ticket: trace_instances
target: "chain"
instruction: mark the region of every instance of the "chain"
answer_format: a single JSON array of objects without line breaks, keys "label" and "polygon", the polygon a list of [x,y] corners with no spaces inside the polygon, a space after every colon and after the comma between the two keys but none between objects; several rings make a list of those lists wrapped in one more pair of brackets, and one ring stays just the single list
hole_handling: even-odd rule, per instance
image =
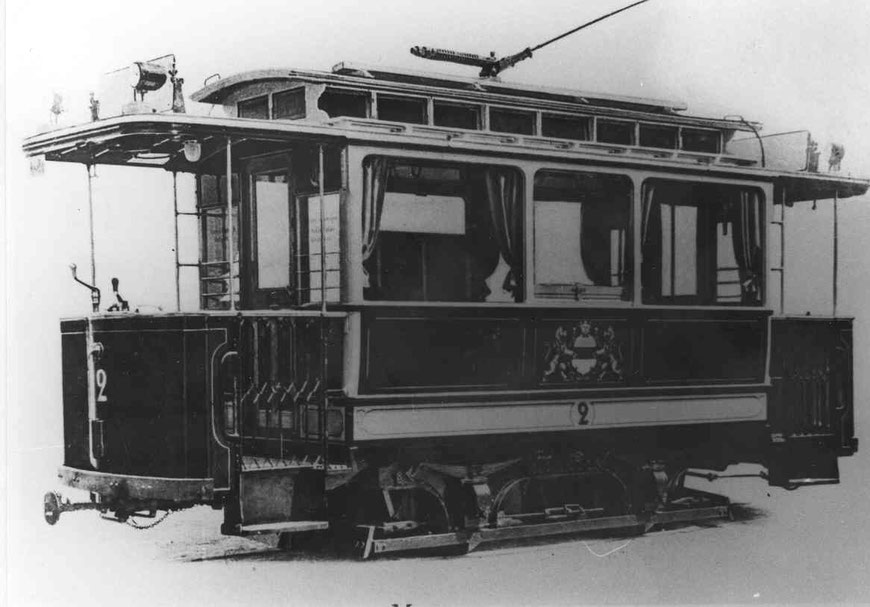
[{"label": "chain", "polygon": [[155,527],[164,521],[172,512],[167,510],[163,515],[163,516],[151,523],[145,525],[141,525],[136,522],[133,517],[127,519],[126,523],[135,529],[140,530],[146,530],[151,529]]}]

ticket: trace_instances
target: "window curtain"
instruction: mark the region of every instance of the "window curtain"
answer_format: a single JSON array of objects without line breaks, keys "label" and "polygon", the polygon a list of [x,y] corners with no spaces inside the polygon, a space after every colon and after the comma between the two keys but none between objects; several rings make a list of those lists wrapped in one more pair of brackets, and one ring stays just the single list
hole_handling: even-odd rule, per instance
[{"label": "window curtain", "polygon": [[364,166],[364,178],[362,204],[362,221],[363,225],[362,242],[362,256],[364,280],[364,287],[371,287],[371,281],[367,266],[377,244],[389,170],[391,163],[389,159],[381,157],[369,158]]},{"label": "window curtain", "polygon": [[522,296],[523,234],[523,210],[520,175],[517,171],[504,168],[488,167],[484,171],[487,201],[493,228],[493,233],[498,244],[500,253],[510,268],[503,283],[503,289],[512,294],[516,301]]},{"label": "window curtain", "polygon": [[743,304],[751,305],[759,303],[761,298],[760,288],[761,268],[761,238],[760,201],[757,192],[740,191],[732,208],[732,218],[733,228],[732,232],[733,246],[738,267],[741,286]]},{"label": "window curtain", "polygon": [[587,203],[581,203],[581,218],[580,241],[581,259],[585,273],[594,285],[603,286],[610,286],[611,280],[610,253],[611,253],[610,232],[611,227],[618,227],[618,222],[612,216],[615,212],[612,203],[606,203],[609,208],[604,208],[602,203]]}]

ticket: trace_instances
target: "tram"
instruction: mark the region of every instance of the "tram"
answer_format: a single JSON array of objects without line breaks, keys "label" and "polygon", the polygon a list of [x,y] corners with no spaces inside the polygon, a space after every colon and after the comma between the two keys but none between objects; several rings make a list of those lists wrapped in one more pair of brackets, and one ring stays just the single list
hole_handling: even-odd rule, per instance
[{"label": "tram", "polygon": [[[64,511],[91,509],[122,522],[205,504],[224,511],[223,534],[279,533],[290,542],[332,536],[354,538],[366,557],[395,551],[474,547],[483,542],[718,518],[729,514],[727,499],[685,487],[687,475],[714,476],[735,463],[758,463],[768,484],[789,489],[839,481],[838,460],[857,451],[853,420],[851,318],[784,315],[784,230],[788,209],[798,203],[863,195],[870,182],[820,170],[812,141],[803,137],[804,166],[778,168],[756,122],[689,116],[683,103],[512,84],[496,77],[508,62],[477,58],[490,71],[477,79],[343,63],[328,71],[265,69],[210,81],[191,98],[215,107],[209,116],[186,113],[174,63],[144,62],[134,65],[133,101],[111,116],[92,105],[93,122],[34,135],[24,142],[25,154],[51,161],[194,175],[196,209],[175,208],[175,222],[198,222],[199,260],[190,264],[177,257],[176,280],[188,271],[198,276],[199,311],[150,313],[133,310],[114,283],[114,303],[106,308],[98,285],[72,273],[91,293],[93,312],[61,321],[65,459],[58,472],[63,485],[91,493],[90,502],[72,503],[53,492],[45,496],[45,519],[53,525]],[[445,58],[439,50],[415,49],[418,55]]]}]

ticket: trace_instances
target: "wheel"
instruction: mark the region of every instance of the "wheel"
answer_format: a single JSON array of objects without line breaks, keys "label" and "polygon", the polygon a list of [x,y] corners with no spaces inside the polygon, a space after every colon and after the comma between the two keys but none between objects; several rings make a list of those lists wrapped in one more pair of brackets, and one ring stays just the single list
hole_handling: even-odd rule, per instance
[{"label": "wheel", "polygon": [[44,520],[50,525],[56,524],[62,511],[61,506],[61,496],[55,492],[47,492],[44,497]]}]

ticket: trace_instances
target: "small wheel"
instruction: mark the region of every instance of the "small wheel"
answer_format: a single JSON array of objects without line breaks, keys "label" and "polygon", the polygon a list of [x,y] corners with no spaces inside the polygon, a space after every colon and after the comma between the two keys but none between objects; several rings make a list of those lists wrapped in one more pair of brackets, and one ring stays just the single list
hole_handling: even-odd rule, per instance
[{"label": "small wheel", "polygon": [[61,497],[55,492],[47,492],[44,497],[44,519],[49,525],[53,525],[58,522],[61,512]]}]

